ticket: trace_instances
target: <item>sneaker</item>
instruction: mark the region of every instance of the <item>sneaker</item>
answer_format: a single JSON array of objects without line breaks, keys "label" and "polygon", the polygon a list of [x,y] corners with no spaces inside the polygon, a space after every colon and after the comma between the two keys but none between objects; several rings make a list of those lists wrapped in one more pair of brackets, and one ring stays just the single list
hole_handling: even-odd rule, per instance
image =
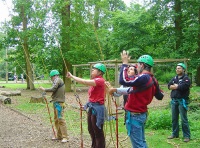
[{"label": "sneaker", "polygon": [[174,136],[172,135],[170,136],[166,139],[171,139],[178,138],[178,136]]},{"label": "sneaker", "polygon": [[52,141],[63,140],[61,138],[54,137],[51,139]]},{"label": "sneaker", "polygon": [[66,138],[63,138],[61,142],[64,143],[68,142],[70,141]]},{"label": "sneaker", "polygon": [[191,140],[188,138],[184,138],[184,142],[189,142]]}]

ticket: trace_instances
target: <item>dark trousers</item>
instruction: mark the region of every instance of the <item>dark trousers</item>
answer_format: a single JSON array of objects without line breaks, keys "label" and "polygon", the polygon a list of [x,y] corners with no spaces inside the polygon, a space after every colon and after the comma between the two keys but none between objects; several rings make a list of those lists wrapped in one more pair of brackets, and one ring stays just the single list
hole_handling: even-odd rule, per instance
[{"label": "dark trousers", "polygon": [[187,111],[185,107],[181,104],[180,100],[176,99],[174,101],[173,99],[171,104],[172,114],[172,135],[176,137],[179,137],[179,115],[180,113],[181,120],[182,130],[184,139],[185,138],[190,138],[190,131],[187,115]]},{"label": "dark trousers", "polygon": [[91,148],[105,148],[105,139],[103,129],[103,124],[101,125],[101,129],[99,129],[96,125],[96,115],[93,115],[92,113],[92,109],[89,109],[87,120],[88,124],[88,130],[92,140],[92,144]]}]

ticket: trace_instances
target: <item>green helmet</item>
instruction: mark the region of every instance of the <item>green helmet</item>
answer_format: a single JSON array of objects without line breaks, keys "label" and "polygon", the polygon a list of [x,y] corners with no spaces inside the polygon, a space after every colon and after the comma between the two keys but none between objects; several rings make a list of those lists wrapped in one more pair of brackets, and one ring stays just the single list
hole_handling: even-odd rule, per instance
[{"label": "green helmet", "polygon": [[93,68],[95,68],[103,72],[104,74],[106,72],[106,68],[104,64],[98,63],[94,65]]},{"label": "green helmet", "polygon": [[56,75],[59,75],[59,72],[56,70],[51,70],[50,75],[50,77],[52,77]]},{"label": "green helmet", "polygon": [[152,57],[149,55],[144,55],[140,56],[138,60],[137,61],[137,62],[142,63],[144,63],[152,67],[153,67],[154,62]]},{"label": "green helmet", "polygon": [[184,70],[186,69],[186,65],[184,63],[181,63],[177,64],[177,66],[181,66]]}]

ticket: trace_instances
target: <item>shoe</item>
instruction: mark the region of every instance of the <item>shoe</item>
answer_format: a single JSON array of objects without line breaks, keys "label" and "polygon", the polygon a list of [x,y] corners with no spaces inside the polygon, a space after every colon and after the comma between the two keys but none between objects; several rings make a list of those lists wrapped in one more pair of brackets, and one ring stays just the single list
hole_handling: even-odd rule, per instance
[{"label": "shoe", "polygon": [[54,137],[51,139],[52,141],[63,140],[61,138]]},{"label": "shoe", "polygon": [[166,139],[171,139],[178,138],[178,136],[174,136],[172,135],[170,136]]},{"label": "shoe", "polygon": [[184,138],[184,142],[189,142],[191,140],[188,138]]},{"label": "shoe", "polygon": [[60,141],[63,143],[69,142],[70,141],[66,138],[64,138]]}]

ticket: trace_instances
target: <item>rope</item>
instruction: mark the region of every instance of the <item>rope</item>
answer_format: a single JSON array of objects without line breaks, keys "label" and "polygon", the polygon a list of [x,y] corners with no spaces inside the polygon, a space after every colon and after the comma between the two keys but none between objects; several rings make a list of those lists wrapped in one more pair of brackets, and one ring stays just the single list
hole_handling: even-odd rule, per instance
[{"label": "rope", "polygon": [[118,106],[116,100],[116,98],[115,100],[113,96],[112,95],[112,99],[115,105],[116,109],[116,148],[120,147],[119,146],[118,133]]},{"label": "rope", "polygon": [[[94,20],[93,22],[93,26],[94,32],[98,45],[100,53],[101,59],[103,61],[104,61],[104,55],[102,51],[101,45],[99,40],[98,35],[96,28],[94,24]],[[107,95],[108,97],[108,102],[107,106],[109,114],[110,115],[112,114],[111,105],[111,103],[109,95]],[[112,125],[113,127],[112,123],[114,122],[110,121],[109,123],[110,129],[111,139],[110,139],[114,144],[114,139],[112,133]],[[117,143],[116,141],[117,148],[118,148],[118,118],[116,121],[116,130],[117,130],[116,135]],[[106,76],[108,80],[110,80],[108,72],[108,70],[106,70]],[[89,15],[91,20],[92,20],[92,16],[90,15]],[[90,11],[92,10],[88,9],[89,12],[92,12]],[[87,3],[86,1],[86,5],[88,5]],[[117,113],[116,116],[118,116]],[[109,145],[110,144],[106,145],[109,146]],[[105,65],[105,62],[103,62],[104,63]],[[116,109],[117,111],[117,108]],[[107,125],[106,126],[107,128]]]},{"label": "rope", "polygon": [[83,106],[81,102],[78,94],[74,94],[76,98],[76,101],[79,103],[80,107],[80,117],[81,121],[80,125],[81,131],[80,136],[81,134],[81,148],[83,148],[83,131],[82,118],[82,108]]},{"label": "rope", "polygon": [[46,93],[44,92],[43,91],[42,95],[45,101],[48,112],[48,113],[50,120],[51,125],[53,133],[56,139],[57,135],[56,137],[56,132],[55,132],[52,120],[50,113],[50,111],[46,97],[45,98]]}]

